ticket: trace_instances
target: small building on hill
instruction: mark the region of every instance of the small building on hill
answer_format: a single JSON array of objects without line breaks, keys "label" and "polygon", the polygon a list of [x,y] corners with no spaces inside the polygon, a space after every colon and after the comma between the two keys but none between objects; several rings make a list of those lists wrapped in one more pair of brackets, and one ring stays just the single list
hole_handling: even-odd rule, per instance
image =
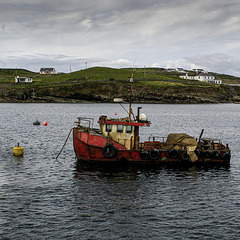
[{"label": "small building on hill", "polygon": [[181,73],[185,73],[184,69],[183,68],[179,68],[179,67],[175,69],[176,72]]},{"label": "small building on hill", "polygon": [[216,81],[215,76],[212,75],[207,72],[201,72],[195,75],[188,75],[188,73],[185,75],[179,76],[180,78],[185,79],[195,80],[208,82],[209,83],[218,84],[222,84],[222,81],[221,80],[217,80]]},{"label": "small building on hill", "polygon": [[215,76],[212,75],[207,72],[201,72],[199,73],[195,76],[194,77],[195,81],[196,80],[202,81],[215,80]]},{"label": "small building on hill", "polygon": [[204,72],[204,69],[193,69],[193,71],[198,73],[203,72]]},{"label": "small building on hill", "polygon": [[55,68],[41,68],[39,73],[42,74],[56,74]]},{"label": "small building on hill", "polygon": [[16,78],[15,76],[15,83],[32,83],[33,82],[32,78],[28,77],[21,77],[17,76]]}]

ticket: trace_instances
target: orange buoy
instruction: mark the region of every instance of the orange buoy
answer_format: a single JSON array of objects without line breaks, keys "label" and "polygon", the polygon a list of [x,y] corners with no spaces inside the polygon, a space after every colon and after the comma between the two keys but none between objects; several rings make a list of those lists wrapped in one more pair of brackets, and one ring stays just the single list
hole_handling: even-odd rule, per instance
[{"label": "orange buoy", "polygon": [[47,121],[44,121],[43,124],[45,126],[47,126],[48,125]]}]

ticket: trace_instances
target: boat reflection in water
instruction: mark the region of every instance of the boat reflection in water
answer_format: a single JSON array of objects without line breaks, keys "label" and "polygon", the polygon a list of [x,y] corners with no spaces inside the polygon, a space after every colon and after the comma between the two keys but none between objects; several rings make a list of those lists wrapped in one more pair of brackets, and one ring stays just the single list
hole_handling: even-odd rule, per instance
[{"label": "boat reflection in water", "polygon": [[87,162],[77,160],[75,166],[75,170],[74,172],[75,178],[80,179],[87,177],[87,178],[91,177],[99,179],[106,178],[113,179],[118,180],[116,179],[127,180],[135,180],[143,177],[147,178],[153,175],[163,174],[163,175],[175,173],[177,175],[183,177],[190,177],[195,178],[199,173],[203,172],[207,172],[209,171],[215,173],[221,172],[230,171],[230,165],[195,165],[189,166],[185,165],[185,166],[176,164],[172,165],[144,165],[140,164],[118,163],[95,163],[95,164]]}]

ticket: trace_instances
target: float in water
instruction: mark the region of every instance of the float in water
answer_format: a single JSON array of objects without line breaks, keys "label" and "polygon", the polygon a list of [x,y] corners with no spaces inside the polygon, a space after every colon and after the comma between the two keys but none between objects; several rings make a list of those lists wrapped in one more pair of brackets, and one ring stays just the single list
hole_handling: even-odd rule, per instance
[{"label": "float in water", "polygon": [[19,147],[19,142],[18,145],[13,148],[13,155],[16,156],[23,156],[24,152],[24,148],[20,146]]}]

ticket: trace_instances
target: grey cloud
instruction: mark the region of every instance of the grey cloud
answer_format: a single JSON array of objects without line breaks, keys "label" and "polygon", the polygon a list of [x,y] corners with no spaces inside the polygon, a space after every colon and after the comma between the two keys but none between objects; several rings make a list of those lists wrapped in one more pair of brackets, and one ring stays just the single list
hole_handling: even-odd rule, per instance
[{"label": "grey cloud", "polygon": [[52,55],[42,54],[38,54],[36,55],[23,55],[19,57],[18,57],[11,55],[7,58],[3,60],[0,60],[0,65],[6,68],[16,68],[21,69],[19,68],[27,69],[32,71],[37,72],[39,71],[41,67],[52,67],[56,68],[56,71],[61,72],[61,71],[68,72],[71,66],[72,71],[76,71],[85,68],[85,63],[88,62],[88,67],[92,67],[98,65],[103,65],[106,60],[102,59],[92,58],[92,59],[76,57],[64,55]]},{"label": "grey cloud", "polygon": [[[56,56],[62,55],[67,56],[74,56],[78,59],[91,59],[97,63],[99,59],[107,59],[100,63],[118,64],[122,58],[127,63],[138,56],[138,65],[150,65],[159,61],[163,64],[168,61],[175,61],[185,56],[196,56],[211,55],[222,52],[229,56],[240,54],[239,42],[240,20],[239,14],[240,6],[239,0],[198,0],[194,1],[190,0],[124,0],[120,1],[104,0],[71,0],[67,1],[63,0],[54,1],[50,0],[1,0],[0,7],[0,22],[1,26],[0,37],[0,43],[4,53],[0,56],[0,60],[10,63],[16,64],[20,58],[28,64],[41,65],[43,61],[47,61],[48,57],[41,58],[40,54],[51,56],[51,61],[63,69],[68,68]],[[34,61],[30,62],[26,55],[35,56]],[[15,56],[8,54],[9,51],[16,51]],[[217,58],[212,58],[214,64],[218,65]],[[10,56],[15,58],[10,60]]]},{"label": "grey cloud", "polygon": [[206,69],[204,70],[220,73],[227,73],[236,76],[240,76],[240,68],[239,70],[240,62],[240,58],[238,57],[231,56],[223,53],[217,53],[215,54],[207,55],[203,55],[191,57],[187,57],[183,58],[188,62],[189,65],[194,65],[201,68]]}]

